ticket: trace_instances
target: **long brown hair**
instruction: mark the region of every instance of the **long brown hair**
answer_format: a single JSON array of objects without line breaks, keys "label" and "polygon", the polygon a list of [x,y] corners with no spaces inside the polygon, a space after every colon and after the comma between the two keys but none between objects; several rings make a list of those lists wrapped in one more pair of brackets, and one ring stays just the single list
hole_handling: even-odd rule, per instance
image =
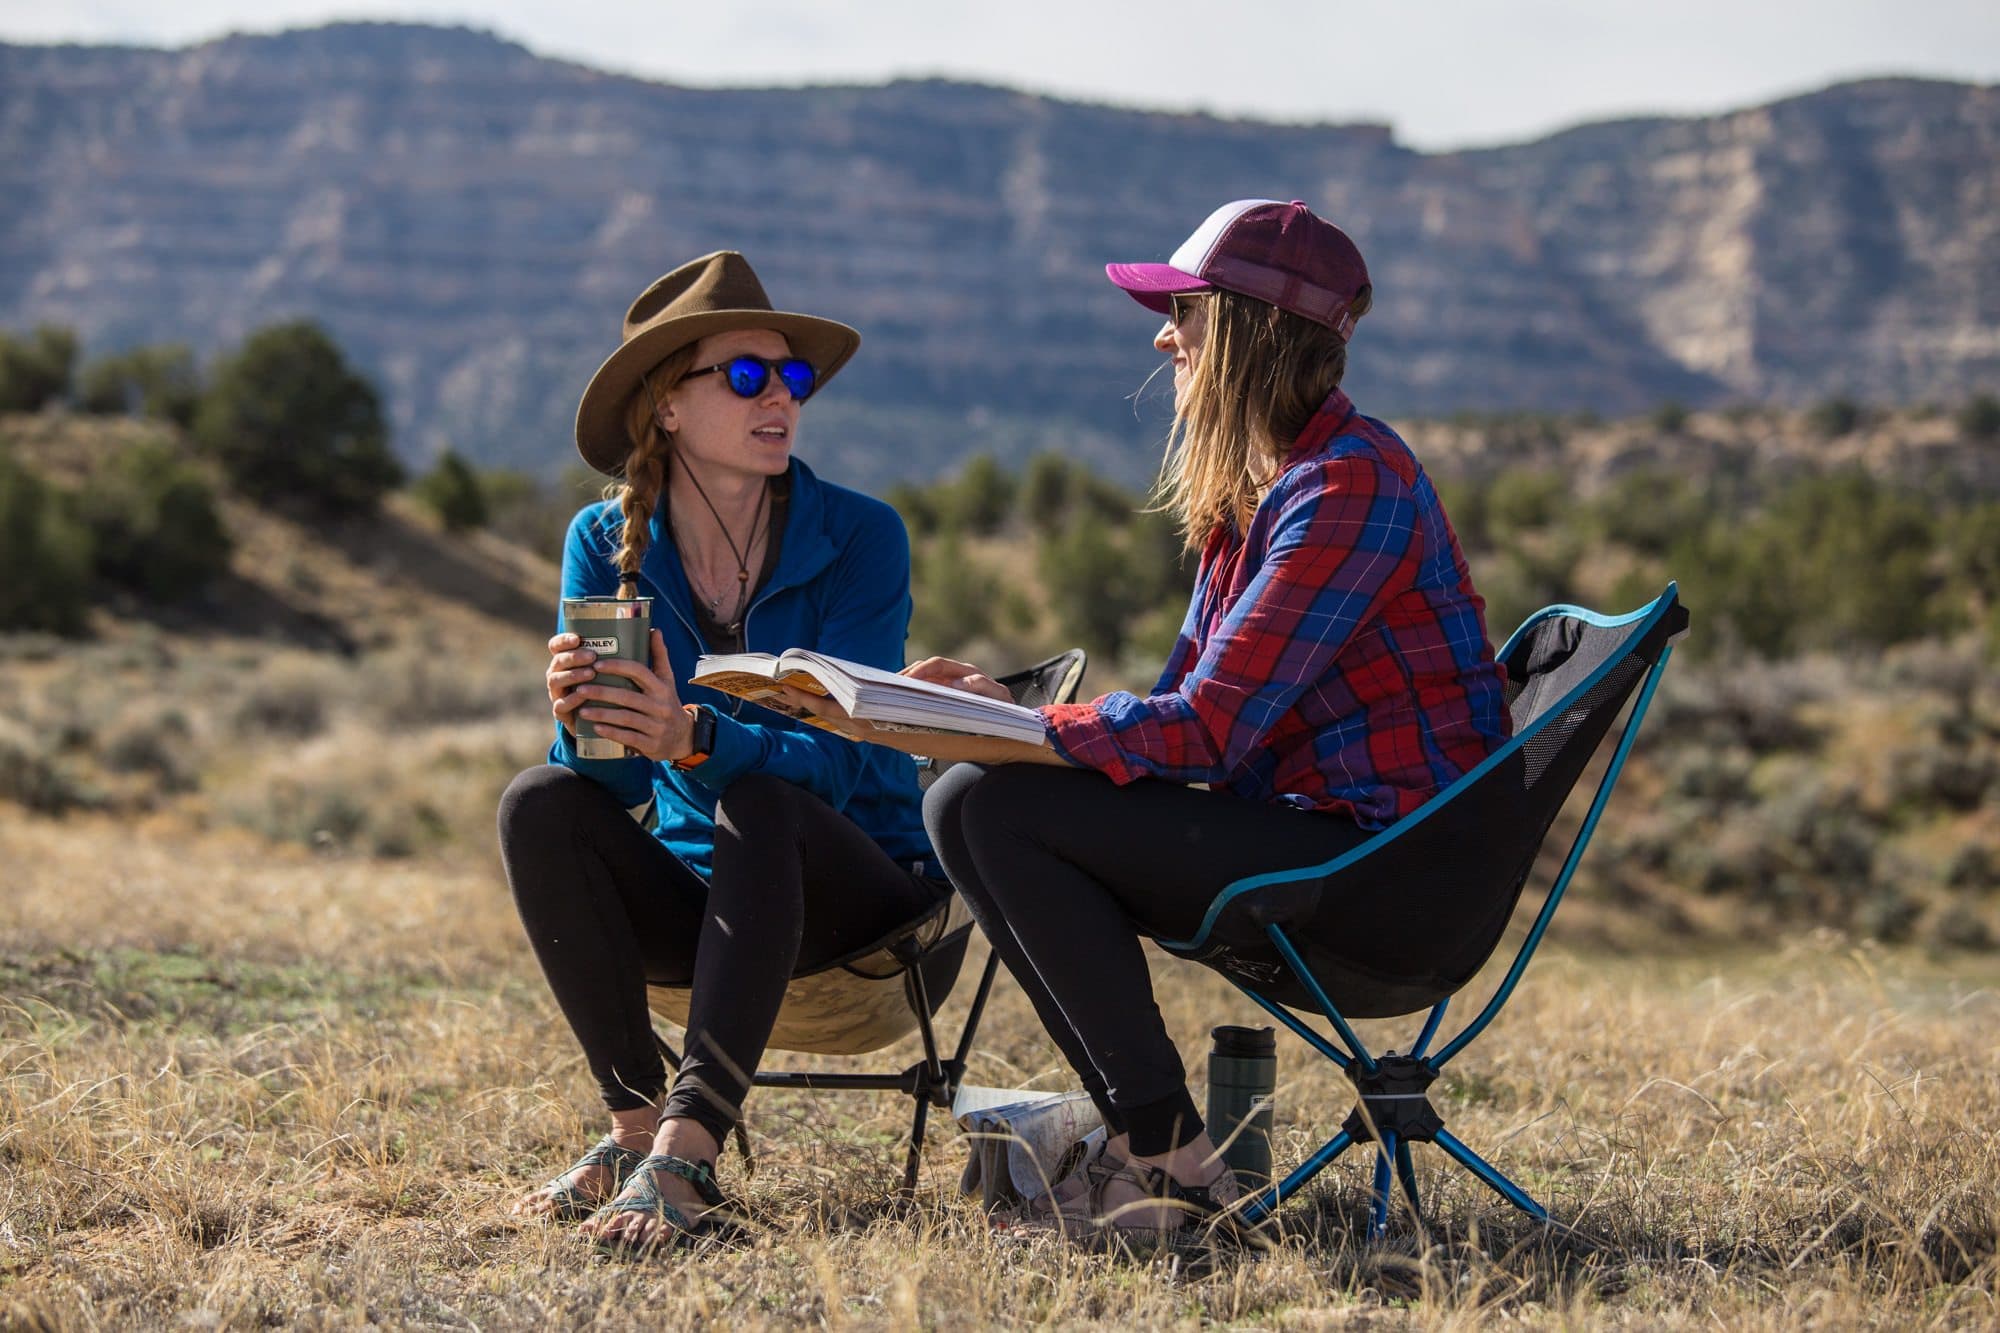
[{"label": "long brown hair", "polygon": [[633,393],[627,407],[625,424],[631,447],[619,478],[606,488],[606,499],[617,499],[624,523],[615,561],[620,577],[618,597],[637,597],[637,574],[650,541],[650,523],[665,485],[667,460],[672,448],[672,436],[660,425],[658,408],[692,368],[697,344],[690,344],[669,355],[646,375],[639,389]]},{"label": "long brown hair", "polygon": [[[1256,299],[1218,288],[1204,298],[1206,333],[1191,370],[1189,387],[1172,429],[1154,497],[1159,509],[1174,517],[1188,552],[1198,552],[1215,529],[1227,523],[1246,528],[1264,486],[1275,475],[1292,443],[1345,374],[1347,343],[1329,328]],[[1364,287],[1350,307],[1356,318],[1369,310],[1372,290]]]}]

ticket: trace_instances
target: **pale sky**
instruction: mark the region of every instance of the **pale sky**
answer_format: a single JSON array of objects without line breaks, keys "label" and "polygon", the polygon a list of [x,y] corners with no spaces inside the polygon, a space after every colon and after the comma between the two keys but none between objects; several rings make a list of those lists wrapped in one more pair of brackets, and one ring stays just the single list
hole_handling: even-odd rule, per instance
[{"label": "pale sky", "polygon": [[716,87],[872,82],[900,76],[949,76],[1122,105],[1301,121],[1388,121],[1404,144],[1432,149],[1515,141],[1587,121],[1635,114],[1720,112],[1870,74],[1910,74],[2000,83],[2000,0],[1374,0],[1242,0],[1204,5],[1188,0],[1015,0],[969,5],[917,0],[610,0],[557,6],[512,0],[476,5],[454,0],[173,0],[0,0],[0,41],[187,45],[232,31],[264,32],[354,18],[467,24],[490,30],[544,54],[664,81]]}]

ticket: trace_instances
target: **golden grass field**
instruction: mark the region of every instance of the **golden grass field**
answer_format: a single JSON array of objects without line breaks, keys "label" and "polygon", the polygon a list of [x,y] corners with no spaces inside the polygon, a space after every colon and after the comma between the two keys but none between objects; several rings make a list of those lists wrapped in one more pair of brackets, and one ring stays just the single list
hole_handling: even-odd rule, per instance
[{"label": "golden grass field", "polygon": [[[689,1325],[969,1326],[1043,1324],[1455,1327],[1504,1320],[1528,1325],[1977,1327],[1996,1321],[1995,1233],[2000,1224],[2000,991],[1995,973],[1814,938],[1774,952],[1642,960],[1550,947],[1501,1021],[1439,1084],[1451,1127],[1549,1205],[1560,1225],[1542,1231],[1419,1148],[1429,1216],[1376,1246],[1363,1241],[1363,1176],[1351,1153],[1285,1213],[1269,1249],[1130,1259],[997,1232],[955,1189],[961,1149],[935,1124],[916,1205],[893,1206],[904,1102],[863,1093],[758,1093],[751,1104],[755,1175],[731,1153],[721,1173],[756,1221],[747,1247],[632,1261],[602,1257],[561,1227],[513,1221],[506,1206],[596,1135],[592,1088],[521,939],[489,852],[388,860],[287,849],[240,831],[190,831],[93,815],[31,820],[0,810],[0,839],[0,1325],[8,1328]],[[1064,1076],[1012,983],[1002,983],[971,1068],[973,1082],[1061,1087]],[[1297,1158],[1345,1116],[1344,1082],[1293,1044],[1281,1048],[1280,1155]],[[1214,975],[1161,959],[1163,1008],[1195,1069],[1209,1024],[1258,1016]]]}]

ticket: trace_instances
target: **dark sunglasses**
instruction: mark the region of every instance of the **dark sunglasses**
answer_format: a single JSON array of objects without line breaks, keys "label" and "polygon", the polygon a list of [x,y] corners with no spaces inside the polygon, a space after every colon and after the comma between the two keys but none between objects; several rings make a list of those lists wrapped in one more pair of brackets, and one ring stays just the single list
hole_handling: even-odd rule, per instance
[{"label": "dark sunglasses", "polygon": [[804,359],[793,357],[772,360],[744,353],[722,363],[689,371],[684,378],[692,378],[718,372],[723,373],[729,388],[739,397],[747,399],[761,395],[768,385],[771,373],[775,371],[794,401],[803,402],[816,390],[817,376],[812,365]]}]

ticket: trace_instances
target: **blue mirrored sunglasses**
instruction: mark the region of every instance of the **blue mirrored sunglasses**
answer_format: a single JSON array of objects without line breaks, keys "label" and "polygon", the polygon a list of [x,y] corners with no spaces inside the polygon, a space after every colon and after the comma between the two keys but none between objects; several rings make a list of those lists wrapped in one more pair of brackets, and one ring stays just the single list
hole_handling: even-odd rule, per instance
[{"label": "blue mirrored sunglasses", "polygon": [[794,401],[803,402],[816,390],[817,376],[812,364],[796,356],[773,360],[744,353],[719,364],[689,371],[684,378],[692,378],[713,373],[723,373],[728,386],[737,396],[747,399],[757,397],[765,391],[774,370]]}]

